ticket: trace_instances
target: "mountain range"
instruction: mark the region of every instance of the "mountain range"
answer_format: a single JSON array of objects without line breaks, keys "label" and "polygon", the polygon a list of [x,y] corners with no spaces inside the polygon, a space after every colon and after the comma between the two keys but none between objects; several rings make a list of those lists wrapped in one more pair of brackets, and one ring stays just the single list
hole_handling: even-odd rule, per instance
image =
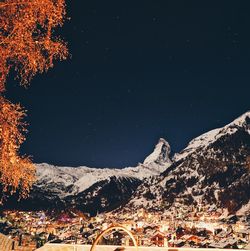
[{"label": "mountain range", "polygon": [[145,180],[138,188],[127,205],[130,208],[135,208],[143,206],[149,210],[152,209],[156,210],[176,208],[182,205],[192,205],[196,206],[200,204],[215,206],[218,208],[224,208],[230,213],[244,213],[250,211],[250,112],[248,112],[224,127],[210,131],[192,140],[184,150],[173,156],[172,163],[161,175],[152,177]]},{"label": "mountain range", "polygon": [[245,213],[250,211],[250,112],[247,112],[229,124],[221,128],[215,129],[193,139],[184,150],[170,158],[171,149],[168,142],[161,138],[152,153],[147,157],[143,163],[139,163],[136,167],[129,167],[120,169],[79,167],[59,167],[47,164],[37,164],[37,180],[33,187],[29,198],[18,203],[13,199],[9,201],[6,206],[31,210],[38,209],[44,209],[73,207],[93,215],[99,212],[110,211],[121,207],[128,210],[144,207],[150,210],[165,210],[181,205],[192,206],[202,203],[226,209],[230,213]]}]

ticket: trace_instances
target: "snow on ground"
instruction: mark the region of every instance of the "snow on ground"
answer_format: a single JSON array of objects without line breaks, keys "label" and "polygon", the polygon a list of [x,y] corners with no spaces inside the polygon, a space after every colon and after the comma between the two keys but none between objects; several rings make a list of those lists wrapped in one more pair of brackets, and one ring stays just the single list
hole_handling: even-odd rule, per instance
[{"label": "snow on ground", "polygon": [[178,154],[175,154],[174,158],[173,159],[174,161],[178,161],[186,157],[190,154],[195,151],[199,148],[202,148],[208,146],[219,138],[227,134],[228,135],[234,134],[237,130],[237,126],[238,127],[246,126],[246,131],[249,133],[250,130],[249,125],[245,124],[247,123],[247,118],[250,119],[250,111],[244,114],[236,119],[232,122],[225,126],[224,127],[215,129],[201,135],[192,140],[185,149]]},{"label": "snow on ground", "polygon": [[79,167],[61,167],[50,165],[45,163],[37,164],[37,186],[42,186],[50,184],[56,184],[65,188],[73,185],[72,189],[67,189],[70,190],[66,193],[62,190],[59,195],[60,197],[81,192],[87,189],[96,183],[114,176],[117,178],[121,177],[130,178],[135,178],[141,180],[153,176],[158,175],[164,171],[171,165],[171,161],[169,157],[170,151],[170,147],[168,143],[164,139],[160,139],[153,152],[145,160],[143,164],[139,164],[135,167],[128,167],[120,169],[106,168],[90,168],[85,166]]},{"label": "snow on ground", "polygon": [[144,160],[143,164],[146,165],[156,162],[169,163],[171,163],[171,161],[169,157],[170,153],[170,146],[168,142],[162,138],[161,137],[158,143],[155,147],[154,151]]}]

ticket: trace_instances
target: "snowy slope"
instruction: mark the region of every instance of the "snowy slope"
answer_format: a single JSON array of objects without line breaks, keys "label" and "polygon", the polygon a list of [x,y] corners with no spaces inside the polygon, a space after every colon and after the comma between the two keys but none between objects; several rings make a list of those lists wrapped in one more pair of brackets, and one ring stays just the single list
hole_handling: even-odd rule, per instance
[{"label": "snowy slope", "polygon": [[229,124],[224,127],[210,131],[192,140],[184,150],[174,156],[172,165],[167,168],[160,176],[146,179],[137,189],[127,206],[129,208],[137,208],[142,206],[151,209],[161,210],[182,205],[195,205],[201,202],[208,206],[210,204],[219,207],[227,208],[229,212],[244,211],[249,202],[250,196],[249,192],[250,188],[250,112],[247,112]]},{"label": "snowy slope", "polygon": [[[119,178],[119,177],[130,178],[134,178],[140,180],[152,176],[158,175],[164,171],[172,163],[169,157],[170,151],[170,147],[167,141],[160,139],[153,152],[146,159],[143,164],[139,164],[138,166],[134,167],[129,167],[121,169],[102,168],[77,167],[78,168],[70,167],[59,167],[43,163],[44,164],[37,164],[37,187],[47,186],[51,184],[61,185],[60,190],[58,190],[58,196],[62,198],[66,196],[82,192],[90,187],[96,183],[107,179],[113,176]],[[73,185],[72,189],[68,189],[68,187]],[[53,185],[51,188],[53,189]]]},{"label": "snowy slope", "polygon": [[230,135],[234,133],[240,128],[245,128],[247,133],[250,134],[250,128],[249,124],[250,116],[250,112],[246,112],[232,122],[225,126],[224,127],[215,129],[201,135],[197,137],[190,142],[186,148],[179,153],[175,154],[174,158],[174,162],[184,158],[190,154],[200,149],[208,146],[220,138],[226,135]]},{"label": "snowy slope", "polygon": [[[37,164],[37,181],[32,190],[29,199],[18,204],[22,207],[32,209],[39,208],[68,207],[75,207],[81,210],[94,213],[112,210],[126,204],[125,209],[136,209],[143,206],[148,209],[155,210],[162,210],[201,203],[227,209],[228,212],[236,212],[240,214],[249,211],[250,189],[250,112],[247,112],[229,124],[221,128],[215,129],[193,139],[184,150],[174,156],[172,161],[170,157],[170,147],[167,141],[160,139],[154,150],[139,166],[120,169],[79,167],[59,167],[47,164]],[[16,200],[12,203],[16,207]]]},{"label": "snowy slope", "polygon": [[[30,197],[26,200],[20,202],[18,205],[23,208],[37,208],[60,207],[76,207],[82,210],[92,212],[110,210],[126,202],[132,195],[145,178],[153,176],[157,176],[164,171],[171,165],[171,161],[169,157],[170,147],[167,141],[161,138],[151,155],[145,160],[143,164],[139,164],[135,167],[129,167],[120,169],[102,168],[90,168],[85,166],[79,167],[60,167],[51,165],[44,163],[36,165],[37,169],[37,180],[33,187]],[[11,204],[16,204],[16,201]]]}]

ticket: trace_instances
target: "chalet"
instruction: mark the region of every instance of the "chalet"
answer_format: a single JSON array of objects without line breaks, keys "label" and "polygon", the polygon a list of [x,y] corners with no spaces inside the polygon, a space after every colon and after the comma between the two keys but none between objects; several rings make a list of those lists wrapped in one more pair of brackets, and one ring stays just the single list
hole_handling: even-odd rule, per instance
[{"label": "chalet", "polygon": [[167,236],[163,233],[159,231],[155,232],[155,233],[151,239],[151,243],[155,245],[160,247],[164,247],[168,246],[167,242],[168,244]]},{"label": "chalet", "polygon": [[217,242],[213,242],[209,244],[209,247],[212,248],[225,249],[229,249],[233,248],[234,249],[238,248],[237,245],[237,239],[231,238],[228,238],[224,239],[220,240],[222,241]]}]

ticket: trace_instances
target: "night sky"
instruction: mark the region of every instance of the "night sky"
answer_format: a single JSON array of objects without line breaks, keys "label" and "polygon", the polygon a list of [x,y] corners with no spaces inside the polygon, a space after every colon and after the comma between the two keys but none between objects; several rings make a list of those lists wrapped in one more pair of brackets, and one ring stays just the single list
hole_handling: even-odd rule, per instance
[{"label": "night sky", "polygon": [[21,151],[32,156],[35,163],[45,162],[58,165],[71,166],[85,165],[95,167],[118,167],[133,166],[142,161],[149,154],[160,137],[164,137],[170,143],[173,153],[182,150],[190,140],[202,133],[230,122],[250,108],[250,1],[238,1],[222,0],[218,1],[138,0],[114,1],[72,0],[67,2],[67,11],[70,18],[57,32],[66,40],[72,57],[63,62],[56,62],[55,67],[46,74],[36,76],[28,89],[20,88],[15,80],[9,79],[7,96],[14,102],[21,102],[28,111],[29,133]]}]

